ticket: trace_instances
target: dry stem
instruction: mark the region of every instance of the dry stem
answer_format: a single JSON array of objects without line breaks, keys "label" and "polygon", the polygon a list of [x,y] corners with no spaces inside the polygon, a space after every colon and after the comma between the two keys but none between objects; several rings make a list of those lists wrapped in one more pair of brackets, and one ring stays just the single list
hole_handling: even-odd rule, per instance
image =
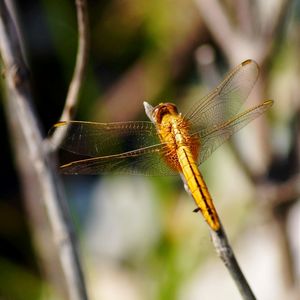
[{"label": "dry stem", "polygon": [[[68,299],[82,300],[87,299],[87,295],[82,272],[78,257],[76,240],[67,204],[63,195],[61,182],[55,170],[55,162],[49,155],[49,150],[44,146],[38,119],[32,107],[32,94],[30,90],[28,71],[21,52],[21,44],[17,34],[16,24],[4,0],[0,0],[0,50],[5,70],[7,98],[5,102],[6,113],[12,138],[13,147],[16,157],[16,163],[23,189],[25,201],[31,220],[33,233],[38,249],[54,249],[54,253],[39,252],[43,262],[48,262],[44,267],[50,274],[54,267],[49,264],[49,255],[58,257],[60,267],[56,268],[55,278],[61,278],[58,289],[62,288]],[[50,230],[50,235],[45,236],[45,226]]]}]

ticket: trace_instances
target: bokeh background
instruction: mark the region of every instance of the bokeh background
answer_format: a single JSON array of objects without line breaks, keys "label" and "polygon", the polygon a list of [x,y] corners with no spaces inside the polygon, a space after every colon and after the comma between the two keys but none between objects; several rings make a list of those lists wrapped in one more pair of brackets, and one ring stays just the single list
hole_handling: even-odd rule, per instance
[{"label": "bokeh background", "polygon": [[[183,111],[213,88],[229,69],[248,58],[256,59],[262,68],[260,79],[244,107],[249,107],[268,99],[274,99],[275,104],[268,113],[243,130],[230,142],[218,149],[201,168],[224,226],[242,268],[258,299],[298,299],[300,270],[300,190],[299,169],[300,147],[300,0],[239,1],[163,0],[113,0],[109,1],[91,0],[88,4],[90,23],[90,59],[76,115],[76,120],[106,121],[146,120],[142,103],[146,100],[153,104],[167,101],[174,102]],[[222,263],[218,258],[211,243],[207,226],[200,215],[191,213],[194,208],[193,200],[185,193],[180,178],[153,178],[133,176],[66,176],[63,178],[80,244],[80,254],[91,299],[120,299],[124,300],[147,299],[240,299],[239,293]],[[59,118],[63,108],[69,82],[72,75],[77,48],[77,28],[74,1],[31,0],[23,1],[19,0],[15,2],[30,70],[36,110],[46,136],[49,129]],[[23,201],[3,109],[1,104],[0,191],[0,299],[64,299],[49,278],[37,254],[29,208]]]}]

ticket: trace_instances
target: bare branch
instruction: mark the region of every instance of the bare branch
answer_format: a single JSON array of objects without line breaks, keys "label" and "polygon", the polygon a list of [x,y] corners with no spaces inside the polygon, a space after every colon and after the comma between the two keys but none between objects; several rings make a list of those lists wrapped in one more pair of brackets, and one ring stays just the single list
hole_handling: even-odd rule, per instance
[{"label": "bare branch", "polygon": [[[59,271],[55,276],[62,279],[64,290],[68,298],[78,300],[87,299],[87,295],[82,272],[78,257],[74,232],[67,204],[64,197],[60,180],[56,173],[54,160],[49,155],[49,150],[43,147],[43,140],[38,120],[32,107],[32,96],[29,86],[29,73],[24,62],[15,23],[4,0],[0,0],[0,50],[5,70],[7,94],[5,105],[6,112],[19,174],[23,189],[25,202],[30,216],[36,219],[31,219],[34,238],[38,245],[38,249],[45,248],[45,243],[55,249],[51,256],[57,256],[60,266]],[[43,236],[44,230],[39,222],[42,218],[44,226],[50,228],[50,236]],[[40,252],[43,261],[47,261],[46,254]],[[44,265],[47,270],[53,266]]]},{"label": "bare branch", "polygon": [[244,300],[254,300],[256,299],[243,273],[240,268],[233,251],[228,241],[228,240],[225,232],[221,224],[220,230],[216,231],[210,230],[213,244],[215,248],[218,255],[221,259],[225,265],[238,288],[241,295]]},{"label": "bare branch", "polygon": [[270,207],[277,206],[283,204],[288,204],[292,202],[296,199],[300,197],[300,173],[293,176],[286,181],[282,183],[272,183],[268,182],[264,184],[259,185],[257,190],[258,198],[262,200],[264,204]]},{"label": "bare branch", "polygon": [[253,36],[254,32],[255,32],[253,14],[253,8],[252,10],[253,0],[251,4],[251,0],[244,0],[242,1],[235,1],[233,5],[235,6],[235,11],[236,13],[239,26],[240,27],[242,32],[244,32],[249,36]]},{"label": "bare branch", "polygon": [[223,50],[227,56],[227,57],[231,56],[231,52],[232,52],[237,40],[236,33],[234,29],[231,25],[223,9],[220,4],[217,0],[194,0],[199,9],[199,11],[207,26],[211,32],[217,42]]},{"label": "bare branch", "polygon": [[276,32],[280,31],[282,26],[283,26],[284,21],[287,14],[288,9],[290,6],[292,1],[290,0],[280,0],[278,6],[279,6],[276,14],[271,18],[270,17],[269,23],[263,34],[268,40],[273,39],[274,39],[274,34],[276,34]]},{"label": "bare branch", "polygon": [[[76,108],[86,69],[87,65],[89,46],[89,31],[87,7],[86,0],[76,0],[77,15],[78,29],[78,49],[76,59],[76,63],[72,79],[69,88],[64,107],[62,114],[60,118],[61,121],[68,121],[72,119],[76,111]],[[64,131],[58,131],[60,132],[55,132],[51,138],[51,144],[55,151],[58,148],[64,137],[65,133]]]},{"label": "bare branch", "polygon": [[262,65],[270,55],[273,49],[274,41],[274,34],[282,25],[291,0],[280,0],[278,11],[274,18],[270,18],[265,31],[261,30],[254,36],[252,30],[249,30],[249,19],[251,22],[251,11],[246,15],[243,5],[247,6],[249,4],[243,0],[242,0],[243,4],[238,3],[238,9],[240,9],[237,14],[243,14],[245,24],[240,24],[238,30],[232,27],[230,17],[222,7],[221,3],[217,0],[194,0],[199,8],[199,11],[209,30],[218,44],[225,54],[232,67],[240,61],[248,57],[255,58]]},{"label": "bare branch", "polygon": [[261,39],[265,40],[265,46],[263,50],[264,51],[262,54],[263,62],[268,59],[271,55],[273,51],[276,38],[273,37],[278,37],[278,33],[282,30],[287,14],[287,13],[292,1],[290,0],[281,0],[279,4],[279,7],[276,15],[272,18],[270,18],[269,23],[267,27],[263,33]]}]

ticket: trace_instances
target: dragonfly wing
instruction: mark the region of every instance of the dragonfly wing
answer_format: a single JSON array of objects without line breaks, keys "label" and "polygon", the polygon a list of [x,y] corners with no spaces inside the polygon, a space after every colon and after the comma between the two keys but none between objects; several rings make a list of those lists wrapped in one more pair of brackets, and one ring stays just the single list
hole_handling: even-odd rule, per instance
[{"label": "dragonfly wing", "polygon": [[172,175],[178,174],[179,173],[169,167],[164,159],[164,155],[167,151],[166,145],[161,144],[143,148],[119,154],[107,156],[91,158],[75,161],[60,167],[63,174],[80,174],[84,175],[89,174],[102,174],[109,173],[122,174],[145,175],[153,176]]},{"label": "dragonfly wing", "polygon": [[60,146],[62,148],[70,152],[91,157],[100,156],[105,156],[125,152],[136,149],[150,146],[159,143],[159,139],[157,135],[155,127],[151,122],[137,121],[128,122],[108,123],[87,122],[77,121],[72,121],[68,122],[60,122],[54,125],[50,132],[55,131],[66,131],[65,138]]},{"label": "dragonfly wing", "polygon": [[201,142],[200,147],[200,152],[198,160],[198,164],[201,164],[203,162],[221,145],[234,134],[250,122],[259,116],[271,107],[274,101],[268,100],[263,103],[244,112],[239,114],[230,120],[220,125],[213,126],[209,128],[203,130],[196,133]]},{"label": "dragonfly wing", "polygon": [[246,60],[230,72],[221,83],[209,94],[196,103],[194,105],[186,115],[185,118],[188,119],[191,125],[191,133],[194,133],[202,129],[208,128],[222,123],[230,119],[239,112],[240,108],[247,98],[251,90],[257,79],[259,71],[259,68],[256,62],[252,60]]}]

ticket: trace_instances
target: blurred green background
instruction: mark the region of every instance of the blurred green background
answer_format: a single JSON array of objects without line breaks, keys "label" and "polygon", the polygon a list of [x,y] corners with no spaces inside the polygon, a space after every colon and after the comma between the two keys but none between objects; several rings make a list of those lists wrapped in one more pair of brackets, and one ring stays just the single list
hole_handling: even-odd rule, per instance
[{"label": "blurred green background", "polygon": [[[203,96],[236,64],[250,57],[262,65],[261,80],[246,105],[252,106],[266,99],[274,99],[275,103],[266,116],[237,135],[234,141],[221,147],[201,168],[242,268],[258,299],[296,299],[295,287],[300,276],[299,197],[280,202],[285,195],[277,195],[278,202],[268,203],[269,193],[278,192],[265,187],[283,184],[299,174],[300,62],[300,1],[238,1],[230,0],[222,2],[222,6],[239,39],[231,41],[221,26],[218,30],[236,52],[229,54],[219,42],[199,3],[206,1],[154,0],[118,0],[104,1],[90,0],[88,4],[90,23],[90,55],[88,68],[75,120],[106,121],[146,120],[142,103],[148,101],[153,104],[167,101],[176,103],[183,111]],[[200,215],[191,213],[194,208],[193,200],[185,193],[180,178],[148,178],[132,176],[65,176],[64,180],[70,206],[80,241],[80,254],[91,299],[120,299],[124,300],[147,299],[240,299],[238,292],[226,270],[212,247],[207,226]],[[32,0],[20,1],[15,2],[31,74],[36,110],[46,134],[60,116],[73,70],[77,47],[77,30],[75,6],[73,1]],[[45,275],[44,267],[37,257],[28,213],[24,205],[2,106],[0,106],[1,137],[0,244],[0,299],[63,299]],[[277,15],[279,20],[273,31],[269,29]],[[269,55],[261,55],[260,47],[267,50]],[[217,29],[220,20],[216,13],[215,20]]]}]

